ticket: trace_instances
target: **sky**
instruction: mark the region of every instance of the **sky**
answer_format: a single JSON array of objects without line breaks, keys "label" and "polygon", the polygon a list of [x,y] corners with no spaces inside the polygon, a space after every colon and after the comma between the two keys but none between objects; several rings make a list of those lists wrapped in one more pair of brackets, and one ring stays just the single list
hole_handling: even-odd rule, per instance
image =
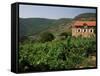
[{"label": "sky", "polygon": [[53,19],[68,18],[73,18],[78,15],[84,13],[96,13],[96,9],[91,8],[93,9],[87,8],[82,8],[68,7],[58,7],[48,6],[44,6],[30,5],[19,5],[19,17],[22,18],[44,18]]}]

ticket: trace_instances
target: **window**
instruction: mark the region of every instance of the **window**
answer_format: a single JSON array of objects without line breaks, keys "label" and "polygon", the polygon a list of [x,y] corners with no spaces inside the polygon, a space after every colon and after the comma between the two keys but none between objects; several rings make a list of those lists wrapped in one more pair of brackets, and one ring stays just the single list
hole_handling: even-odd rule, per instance
[{"label": "window", "polygon": [[83,32],[87,32],[87,29],[83,29]]},{"label": "window", "polygon": [[81,32],[81,29],[77,29],[77,32]]},{"label": "window", "polygon": [[93,29],[90,29],[89,32],[93,32]]}]

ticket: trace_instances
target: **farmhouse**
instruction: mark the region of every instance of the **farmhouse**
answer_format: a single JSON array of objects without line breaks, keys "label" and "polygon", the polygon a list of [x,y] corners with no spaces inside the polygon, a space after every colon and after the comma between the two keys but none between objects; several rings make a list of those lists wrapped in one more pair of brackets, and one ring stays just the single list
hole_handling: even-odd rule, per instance
[{"label": "farmhouse", "polygon": [[88,37],[95,36],[95,29],[94,29],[96,26],[96,21],[75,21],[72,26],[72,36],[79,37],[77,36]]}]

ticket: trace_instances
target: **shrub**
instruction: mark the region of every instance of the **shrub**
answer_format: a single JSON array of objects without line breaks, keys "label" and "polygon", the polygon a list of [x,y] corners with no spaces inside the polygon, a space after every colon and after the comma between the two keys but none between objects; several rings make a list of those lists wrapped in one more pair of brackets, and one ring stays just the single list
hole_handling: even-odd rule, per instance
[{"label": "shrub", "polygon": [[68,33],[66,32],[64,32],[59,35],[61,36],[65,36],[66,39],[68,37]]},{"label": "shrub", "polygon": [[96,42],[95,44],[96,40],[93,38],[94,39],[86,38],[73,38],[69,36],[66,40],[56,40],[58,41],[53,40],[52,42],[47,42],[43,43],[39,42],[32,43],[20,44],[19,57],[19,61],[20,65],[24,65],[21,67],[20,67],[22,71],[38,71],[55,70],[68,69],[75,68],[79,68],[80,66],[87,57],[86,56],[87,52],[89,54],[91,53],[87,50],[91,49],[91,50],[96,52]]},{"label": "shrub", "polygon": [[49,32],[45,32],[41,34],[40,37],[40,41],[42,42],[46,42],[54,40],[54,38],[55,38],[53,34]]}]

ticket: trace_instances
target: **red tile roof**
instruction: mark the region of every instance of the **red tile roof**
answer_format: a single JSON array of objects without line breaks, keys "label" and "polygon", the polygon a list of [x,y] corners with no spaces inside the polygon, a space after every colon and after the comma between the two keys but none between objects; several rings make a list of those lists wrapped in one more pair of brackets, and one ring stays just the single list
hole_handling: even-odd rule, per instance
[{"label": "red tile roof", "polygon": [[96,21],[76,21],[74,24],[74,26],[85,26],[86,23],[86,26],[96,26]]}]

